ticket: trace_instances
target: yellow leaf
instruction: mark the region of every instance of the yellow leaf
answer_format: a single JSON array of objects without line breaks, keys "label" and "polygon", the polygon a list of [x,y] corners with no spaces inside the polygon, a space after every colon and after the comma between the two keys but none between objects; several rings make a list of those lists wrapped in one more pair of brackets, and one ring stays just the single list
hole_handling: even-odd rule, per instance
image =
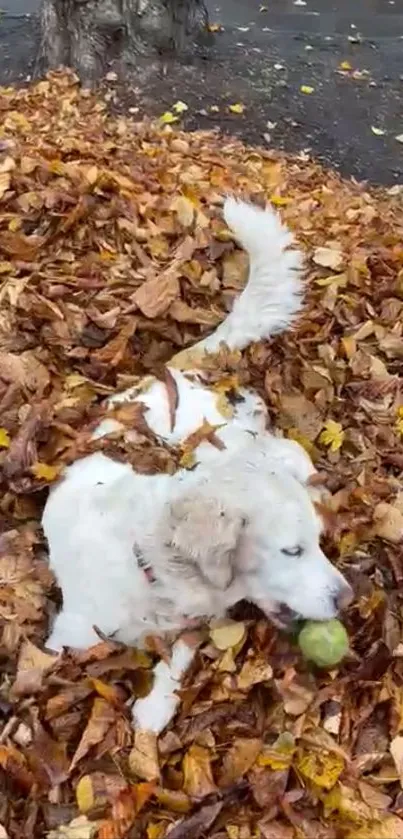
[{"label": "yellow leaf", "polygon": [[179,117],[175,115],[170,111],[167,111],[162,114],[160,118],[160,122],[163,124],[170,124],[174,123],[178,121]]},{"label": "yellow leaf", "polygon": [[[324,810],[325,819],[336,810],[344,819],[351,821],[354,825],[363,825],[367,822],[370,822],[377,819],[378,812],[364,802],[357,794],[354,790],[337,781],[336,786],[328,793],[323,796]],[[350,835],[356,839],[356,832],[354,829],[354,834]]]},{"label": "yellow leaf", "polygon": [[226,393],[222,393],[217,395],[215,402],[215,406],[217,410],[224,418],[229,419],[233,417],[234,413],[234,407],[229,400],[225,394]]},{"label": "yellow leaf", "polygon": [[48,483],[52,482],[60,475],[60,471],[57,467],[42,463],[38,461],[31,466],[31,471],[38,480],[42,480]]},{"label": "yellow leaf", "polygon": [[288,439],[290,439],[298,443],[303,447],[311,459],[313,461],[318,454],[318,451],[312,442],[296,428],[292,427],[288,429],[287,434]]},{"label": "yellow leaf", "polygon": [[352,69],[352,66],[349,61],[344,61],[339,64],[339,69],[343,71],[348,71]]},{"label": "yellow leaf", "polygon": [[166,833],[167,822],[161,821],[157,822],[148,824],[147,829],[147,839],[163,839]]},{"label": "yellow leaf", "polygon": [[195,454],[193,450],[192,451],[186,450],[181,456],[179,462],[181,468],[186,469],[193,469],[196,463],[196,458]]},{"label": "yellow leaf", "polygon": [[313,93],[315,89],[313,87],[306,85],[301,85],[300,90],[303,93],[307,95],[309,95]]},{"label": "yellow leaf", "polygon": [[11,262],[4,261],[0,261],[0,274],[8,273],[12,271],[13,270],[13,266]]},{"label": "yellow leaf", "polygon": [[358,539],[357,535],[353,532],[345,532],[342,536],[338,543],[338,547],[341,558],[342,557],[349,554],[356,548],[358,543]]},{"label": "yellow leaf", "polygon": [[273,195],[270,199],[271,204],[272,204],[277,207],[280,207],[288,205],[290,203],[291,199],[285,196]]},{"label": "yellow leaf", "polygon": [[329,790],[333,788],[344,769],[344,761],[340,754],[311,751],[299,755],[296,760],[295,765],[297,770],[302,777],[309,781],[311,781],[317,786],[326,790]]},{"label": "yellow leaf", "polygon": [[226,620],[222,623],[217,623],[217,625],[210,630],[210,637],[217,649],[224,651],[230,648],[238,646],[244,639],[246,633],[245,624],[241,622]]},{"label": "yellow leaf", "polygon": [[275,771],[280,771],[288,769],[291,765],[294,754],[296,750],[296,744],[293,735],[289,732],[283,732],[278,737],[276,741],[271,745],[265,745],[258,758],[258,765],[264,767],[269,767]]},{"label": "yellow leaf", "polygon": [[237,103],[229,105],[229,109],[231,113],[238,114],[243,114],[245,109],[244,105],[240,103]]},{"label": "yellow leaf", "polygon": [[9,448],[10,444],[10,438],[8,433],[6,429],[1,427],[0,430],[0,448]]},{"label": "yellow leaf", "polygon": [[175,113],[180,115],[181,114],[188,110],[188,105],[182,101],[178,100],[172,107],[172,109]]},{"label": "yellow leaf", "polygon": [[344,441],[345,433],[342,428],[341,424],[329,418],[324,425],[324,429],[320,435],[319,440],[333,452],[339,451]]},{"label": "yellow leaf", "polygon": [[374,135],[377,136],[381,136],[385,135],[386,131],[376,126],[371,126],[371,130]]},{"label": "yellow leaf", "polygon": [[223,26],[219,23],[215,22],[217,23],[212,23],[208,25],[208,31],[214,33],[223,31]]}]

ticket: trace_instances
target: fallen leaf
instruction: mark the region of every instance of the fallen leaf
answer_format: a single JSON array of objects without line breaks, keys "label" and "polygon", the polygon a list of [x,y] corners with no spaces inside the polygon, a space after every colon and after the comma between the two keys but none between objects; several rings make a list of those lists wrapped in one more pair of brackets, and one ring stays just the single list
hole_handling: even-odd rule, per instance
[{"label": "fallen leaf", "polygon": [[314,87],[306,85],[301,85],[300,87],[300,91],[304,94],[309,95],[313,93],[315,89]]},{"label": "fallen leaf", "polygon": [[135,730],[134,746],[129,755],[129,766],[132,774],[146,781],[154,781],[159,779],[160,775],[160,769],[158,755],[156,735],[152,732]]},{"label": "fallen leaf", "polygon": [[8,433],[5,428],[0,428],[0,448],[9,448],[10,444],[10,437]]},{"label": "fallen leaf", "polygon": [[49,831],[47,834],[47,839],[94,839],[98,831],[98,826],[97,822],[90,822],[85,815],[81,815],[76,818],[66,825],[60,825],[57,829]]},{"label": "fallen leaf", "polygon": [[91,714],[89,718],[88,724],[82,736],[71,762],[69,772],[73,771],[81,760],[85,757],[91,748],[101,742],[109,729],[116,719],[115,712],[109,703],[100,697],[95,697],[93,704]]},{"label": "fallen leaf", "polygon": [[168,272],[165,274],[161,274],[143,283],[133,295],[133,301],[139,308],[146,317],[155,318],[166,312],[170,305],[175,299],[179,292],[179,285],[177,276],[172,273]]},{"label": "fallen leaf", "polygon": [[395,544],[399,543],[403,538],[403,511],[400,509],[386,502],[381,502],[375,506],[374,515],[374,531],[376,535]]},{"label": "fallen leaf", "polygon": [[12,692],[14,696],[30,695],[40,690],[43,686],[43,679],[46,673],[53,667],[60,657],[57,655],[45,653],[27,639],[22,644],[20,649],[17,667],[17,676],[12,688]]},{"label": "fallen leaf", "polygon": [[270,664],[264,659],[254,658],[250,657],[245,661],[237,678],[237,687],[241,690],[249,690],[253,685],[272,680],[273,670]]},{"label": "fallen leaf", "polygon": [[11,176],[10,172],[0,171],[0,201],[10,187],[11,181]]},{"label": "fallen leaf", "polygon": [[175,113],[180,115],[188,110],[188,105],[179,99],[172,107],[172,109]]},{"label": "fallen leaf", "polygon": [[184,786],[184,790],[191,798],[200,799],[205,797],[210,794],[216,792],[217,788],[213,778],[211,764],[211,756],[209,750],[197,745],[193,745],[186,753],[183,760]]},{"label": "fallen leaf", "polygon": [[246,632],[245,623],[227,620],[213,626],[210,631],[210,637],[217,649],[221,650],[225,650],[236,647],[243,641]]},{"label": "fallen leaf", "polygon": [[76,796],[77,804],[81,814],[85,814],[99,811],[114,800],[127,786],[126,782],[120,775],[107,775],[102,772],[95,772],[90,775],[83,775],[78,782],[76,789]]},{"label": "fallen leaf", "polygon": [[201,836],[207,836],[209,830],[213,825],[223,807],[224,801],[219,801],[212,804],[207,804],[201,807],[193,814],[172,827],[169,832],[170,839],[189,839],[190,836],[193,839],[200,839]]},{"label": "fallen leaf", "polygon": [[176,213],[179,222],[185,229],[192,226],[195,216],[195,205],[185,196],[177,196],[173,201],[170,209]]},{"label": "fallen leaf", "polygon": [[30,468],[30,470],[37,479],[44,482],[49,483],[53,482],[59,476],[60,472],[59,468],[48,464],[39,462],[34,462]]},{"label": "fallen leaf", "polygon": [[388,814],[383,816],[381,820],[372,821],[360,827],[349,830],[346,834],[346,839],[403,839],[403,820],[397,816]]},{"label": "fallen leaf", "polygon": [[237,103],[229,105],[229,109],[231,113],[238,114],[243,114],[245,109],[244,105],[240,103]]},{"label": "fallen leaf", "polygon": [[342,270],[344,263],[344,256],[342,251],[328,247],[317,247],[314,252],[312,258],[314,263],[319,266],[332,269],[337,272]]},{"label": "fallen leaf", "polygon": [[295,761],[295,767],[299,774],[306,780],[313,782],[317,787],[329,790],[333,788],[342,773],[344,769],[344,762],[340,755],[334,753],[330,753],[310,751],[298,754]]},{"label": "fallen leaf", "polygon": [[324,429],[320,435],[319,440],[333,452],[337,452],[343,444],[345,436],[345,433],[341,424],[329,418],[324,425]]},{"label": "fallen leaf", "polygon": [[377,136],[381,136],[385,135],[386,131],[377,126],[371,125],[371,130],[373,134]]},{"label": "fallen leaf", "polygon": [[160,122],[165,125],[168,125],[178,121],[179,117],[171,112],[172,111],[165,111],[160,117]]},{"label": "fallen leaf", "polygon": [[237,782],[249,771],[256,761],[262,748],[262,741],[258,738],[237,738],[225,755],[219,777],[220,788],[226,787]]}]

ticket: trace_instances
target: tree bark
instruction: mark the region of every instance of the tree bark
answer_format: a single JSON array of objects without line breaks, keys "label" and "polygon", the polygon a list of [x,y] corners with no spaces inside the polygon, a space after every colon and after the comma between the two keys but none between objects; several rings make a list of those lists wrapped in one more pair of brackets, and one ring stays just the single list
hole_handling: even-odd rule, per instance
[{"label": "tree bark", "polygon": [[204,0],[42,0],[41,13],[41,42],[39,65],[41,69],[56,69],[62,65],[74,68],[85,85],[93,83],[104,74],[106,68],[115,58],[133,64],[136,55],[151,50],[160,54],[180,54],[208,29],[208,16]]}]

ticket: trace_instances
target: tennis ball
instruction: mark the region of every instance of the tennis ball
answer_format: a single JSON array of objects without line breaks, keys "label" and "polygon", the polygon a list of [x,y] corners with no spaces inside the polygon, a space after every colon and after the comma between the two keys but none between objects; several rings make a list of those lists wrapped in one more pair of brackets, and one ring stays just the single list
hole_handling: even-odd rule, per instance
[{"label": "tennis ball", "polygon": [[345,628],[341,622],[335,618],[331,620],[322,622],[314,621],[307,621],[298,636],[298,645],[304,657],[308,660],[313,662],[319,667],[326,668],[330,668],[336,665],[342,660],[349,650],[349,639]]}]

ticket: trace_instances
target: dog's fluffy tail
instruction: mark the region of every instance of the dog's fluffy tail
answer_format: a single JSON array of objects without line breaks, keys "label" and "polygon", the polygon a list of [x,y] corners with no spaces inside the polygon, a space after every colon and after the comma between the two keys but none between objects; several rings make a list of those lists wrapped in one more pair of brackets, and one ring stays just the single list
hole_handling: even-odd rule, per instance
[{"label": "dog's fluffy tail", "polygon": [[197,346],[211,352],[218,350],[222,341],[231,349],[243,349],[251,343],[271,336],[289,326],[300,309],[302,302],[302,255],[297,249],[292,249],[293,237],[283,225],[277,213],[271,209],[264,210],[229,196],[224,205],[224,217],[229,227],[248,254],[250,263],[248,281],[243,291],[235,303],[232,311],[214,332]]}]

